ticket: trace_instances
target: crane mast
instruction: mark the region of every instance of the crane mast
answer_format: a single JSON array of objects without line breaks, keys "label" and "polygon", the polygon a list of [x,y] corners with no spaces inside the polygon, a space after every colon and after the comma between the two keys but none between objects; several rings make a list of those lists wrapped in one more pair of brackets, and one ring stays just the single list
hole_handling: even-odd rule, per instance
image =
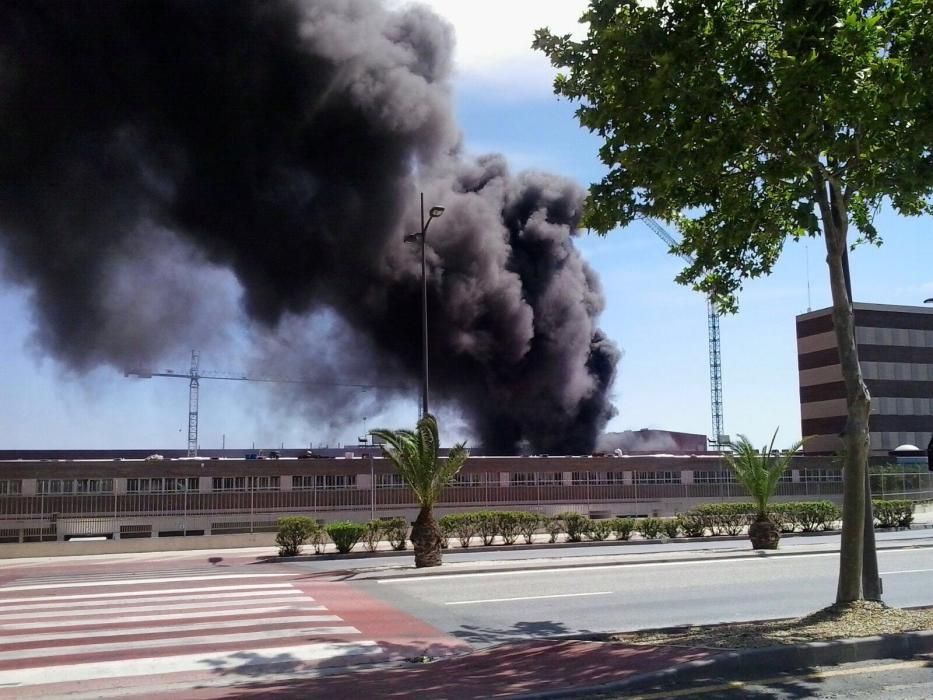
[{"label": "crane mast", "polygon": [[[721,352],[720,319],[712,299],[707,298],[710,389],[712,442],[716,447],[721,449],[728,440],[725,433],[724,424]],[[653,219],[645,217],[644,221],[649,228],[672,249],[679,244],[666,229]],[[678,255],[690,264],[695,263],[692,257],[678,252]]]}]

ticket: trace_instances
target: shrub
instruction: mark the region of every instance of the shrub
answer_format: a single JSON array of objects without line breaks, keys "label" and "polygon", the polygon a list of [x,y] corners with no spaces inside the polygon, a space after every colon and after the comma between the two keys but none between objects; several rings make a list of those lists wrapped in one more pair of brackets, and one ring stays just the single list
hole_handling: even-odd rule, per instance
[{"label": "shrub", "polygon": [[301,546],[309,540],[320,528],[314,521],[309,518],[301,516],[283,517],[278,522],[278,530],[275,542],[279,549],[279,556],[297,556],[300,552]]},{"label": "shrub", "polygon": [[636,523],[636,531],[640,533],[645,539],[657,539],[662,531],[662,521],[657,518],[644,518],[638,520]]},{"label": "shrub", "polygon": [[552,516],[546,520],[545,525],[547,531],[549,535],[549,542],[554,544],[557,540],[557,536],[564,532],[564,526],[563,522],[559,516]]},{"label": "shrub", "polygon": [[542,521],[542,517],[535,513],[525,512],[521,512],[517,514],[519,517],[519,522],[518,526],[520,534],[524,537],[526,544],[532,544],[534,535]]},{"label": "shrub", "polygon": [[475,514],[477,531],[483,541],[484,546],[491,546],[499,532],[499,514],[491,511],[482,511]]},{"label": "shrub", "polygon": [[790,504],[795,515],[795,519],[799,524],[803,532],[812,532],[829,530],[841,517],[840,509],[832,503],[827,501],[818,502],[803,502]]},{"label": "shrub", "polygon": [[664,519],[661,522],[661,530],[667,537],[672,538],[678,537],[681,527],[681,522],[679,517],[672,518]]},{"label": "shrub", "polygon": [[589,519],[581,514],[576,512],[562,512],[557,517],[562,521],[564,531],[567,533],[569,542],[581,542],[585,533],[588,529],[589,525]]},{"label": "shrub", "polygon": [[397,517],[382,520],[382,529],[383,533],[389,542],[393,550],[398,551],[403,551],[407,549],[408,523],[403,517]]},{"label": "shrub", "polygon": [[502,537],[504,545],[514,545],[520,534],[520,524],[522,513],[511,511],[505,511],[497,513],[497,527],[499,535]]},{"label": "shrub", "polygon": [[784,503],[775,505],[769,505],[768,512],[770,518],[780,529],[782,533],[787,534],[795,532],[800,525],[798,518],[798,510],[795,503]]},{"label": "shrub", "polygon": [[689,511],[688,513],[680,517],[680,523],[685,537],[703,537],[706,533],[706,524],[703,517]]},{"label": "shrub", "polygon": [[912,501],[904,500],[874,500],[873,504],[874,516],[878,527],[886,528],[899,527],[908,527],[913,520],[914,504]]},{"label": "shrub", "polygon": [[327,534],[323,528],[315,522],[315,529],[312,533],[308,541],[312,544],[315,554],[323,554],[327,545]]},{"label": "shrub", "polygon": [[339,553],[348,553],[363,538],[367,531],[367,526],[364,524],[354,523],[347,521],[342,522],[332,523],[325,526],[325,530],[330,538],[334,543]]},{"label": "shrub", "polygon": [[469,547],[471,539],[477,534],[478,528],[478,521],[477,514],[473,513],[462,513],[449,516],[452,520],[453,530],[459,542],[461,547],[465,548]]},{"label": "shrub", "polygon": [[612,519],[590,519],[588,522],[588,527],[586,531],[586,537],[593,541],[605,541],[613,532]]},{"label": "shrub", "polygon": [[445,515],[438,519],[438,525],[441,532],[442,548],[447,549],[449,546],[450,538],[456,534],[457,526],[456,515]]},{"label": "shrub", "polygon": [[372,552],[376,551],[379,542],[383,533],[382,521],[376,520],[372,520],[366,524],[366,531],[363,537],[364,546],[368,552]]},{"label": "shrub", "polygon": [[617,539],[620,540],[628,540],[635,529],[635,521],[631,518],[614,518],[609,521]]},{"label": "shrub", "polygon": [[712,535],[739,535],[749,523],[751,518],[751,514],[755,512],[755,507],[749,503],[716,503],[714,504],[704,504],[691,509],[690,513],[703,519],[704,527],[710,531]]}]

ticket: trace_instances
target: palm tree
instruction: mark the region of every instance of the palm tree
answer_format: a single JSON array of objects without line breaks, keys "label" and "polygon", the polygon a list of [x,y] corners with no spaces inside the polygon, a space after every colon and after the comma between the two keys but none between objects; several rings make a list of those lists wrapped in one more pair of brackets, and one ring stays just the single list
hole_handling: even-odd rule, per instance
[{"label": "palm tree", "polygon": [[738,442],[730,444],[733,454],[725,456],[727,463],[735,474],[737,479],[753,498],[756,508],[755,519],[749,528],[749,536],[755,549],[776,549],[780,538],[780,529],[767,515],[768,502],[775,492],[780,479],[789,465],[795,453],[802,445],[804,441],[799,441],[783,453],[775,454],[773,450],[778,430],[776,430],[769,446],[759,452],[744,435],[739,435]]},{"label": "palm tree", "polygon": [[457,444],[449,450],[446,460],[438,460],[439,442],[437,422],[433,415],[425,414],[418,422],[416,430],[373,430],[370,434],[383,441],[382,450],[384,455],[391,460],[404,481],[413,492],[420,507],[420,512],[412,528],[411,539],[414,546],[416,567],[439,566],[441,562],[442,542],[441,532],[433,513],[433,507],[439,499],[443,489],[463,466],[468,456],[464,443]]}]

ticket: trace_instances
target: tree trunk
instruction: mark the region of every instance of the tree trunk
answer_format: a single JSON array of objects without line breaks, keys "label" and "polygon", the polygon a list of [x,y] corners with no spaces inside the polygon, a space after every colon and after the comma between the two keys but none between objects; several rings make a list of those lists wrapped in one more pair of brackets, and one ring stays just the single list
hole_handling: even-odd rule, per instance
[{"label": "tree trunk", "polygon": [[440,529],[433,515],[432,507],[422,507],[412,529],[411,538],[413,544],[415,556],[415,566],[419,568],[424,567],[440,566],[442,562],[442,539]]},{"label": "tree trunk", "polygon": [[839,573],[836,602],[843,603],[863,599],[862,583],[864,543],[866,475],[869,446],[868,422],[870,410],[870,397],[861,373],[857,352],[853,310],[846,287],[843,265],[843,254],[847,245],[847,213],[840,186],[817,175],[815,179],[817,199],[820,208],[827,254],[833,305],[833,320],[845,388],[848,414],[844,433],[845,455],[843,498],[843,526],[841,540]]}]

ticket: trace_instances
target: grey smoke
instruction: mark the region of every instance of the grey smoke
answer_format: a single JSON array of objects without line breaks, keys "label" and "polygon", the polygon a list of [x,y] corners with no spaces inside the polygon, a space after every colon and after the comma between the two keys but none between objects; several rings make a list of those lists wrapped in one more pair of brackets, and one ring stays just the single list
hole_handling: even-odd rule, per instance
[{"label": "grey smoke", "polygon": [[[466,158],[452,116],[449,82],[453,29],[423,7],[390,12],[373,0],[255,1],[220,0],[131,2],[8,0],[0,5],[0,240],[6,277],[31,289],[39,343],[74,370],[154,362],[215,337],[230,321],[215,301],[232,273],[241,288],[243,313],[259,337],[257,353],[280,370],[311,377],[350,377],[357,382],[417,386],[420,364],[420,257],[401,237],[419,228],[418,193],[448,210],[430,229],[428,253],[432,398],[444,406],[457,406],[488,451],[511,452],[525,438],[539,451],[588,451],[614,412],[608,397],[620,351],[595,325],[604,304],[598,281],[573,244],[584,194],[575,183],[544,173],[510,174],[502,157]],[[343,398],[317,388],[299,397],[308,416],[355,411]],[[387,388],[369,398],[374,404],[399,392]]]}]

